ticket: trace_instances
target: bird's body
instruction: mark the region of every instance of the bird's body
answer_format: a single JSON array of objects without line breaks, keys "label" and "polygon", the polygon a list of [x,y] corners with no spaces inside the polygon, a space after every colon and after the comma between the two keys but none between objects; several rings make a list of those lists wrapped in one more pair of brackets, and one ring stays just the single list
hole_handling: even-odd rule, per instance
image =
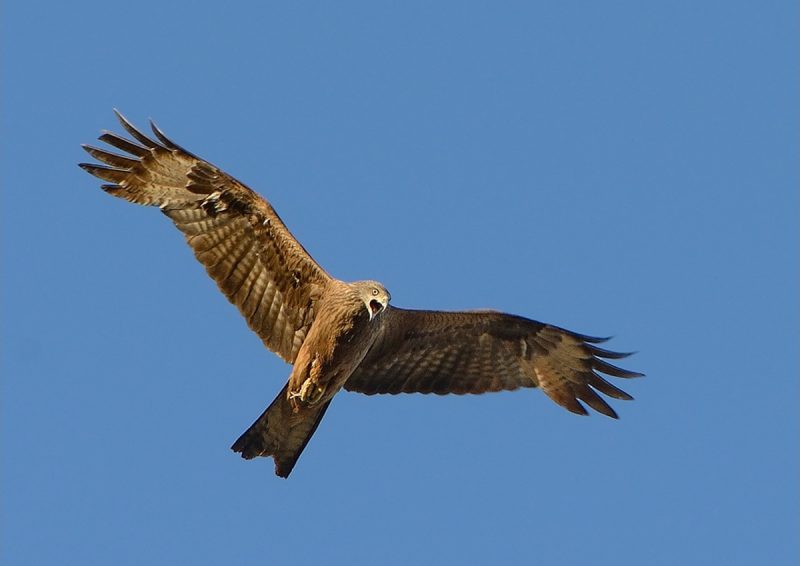
[{"label": "bird's body", "polygon": [[[388,295],[380,284],[370,281],[351,283],[333,280],[319,300],[318,312],[298,353],[286,387],[262,416],[242,435],[233,448],[247,458],[271,455],[275,457],[277,474],[287,475],[333,399],[365,356],[374,338],[369,326],[380,324],[382,314],[388,302]],[[373,300],[379,304],[373,313],[369,303]],[[378,299],[371,299],[373,291]]]},{"label": "bird's body", "polygon": [[158,206],[184,234],[199,261],[269,349],[294,365],[285,388],[255,423],[232,446],[246,458],[273,456],[277,474],[287,478],[334,397],[342,388],[363,393],[478,393],[538,386],[556,402],[575,413],[588,414],[580,400],[601,413],[616,418],[616,413],[595,391],[620,399],[632,398],[602,378],[597,372],[623,378],[642,375],[613,366],[604,360],[626,356],[597,347],[596,343],[604,341],[517,316],[488,311],[458,312],[406,310],[389,306],[390,296],[382,284],[374,281],[343,282],[328,275],[293,237],[269,203],[239,181],[173,143],[153,125],[158,141],[148,138],[118,114],[122,124],[138,144],[106,131],[100,139],[134,157],[85,146],[89,154],[108,165],[80,164],[86,171],[113,184],[102,186],[108,193],[138,204]]},{"label": "bird's body", "polygon": [[[369,350],[376,335],[369,326],[381,324],[383,311],[388,304],[388,294],[380,283],[369,281],[350,283],[333,280],[319,300],[318,312],[307,336],[297,355],[289,380],[289,392],[295,406],[312,405],[330,400],[342,387]],[[373,300],[377,305],[373,310],[370,304]]]}]

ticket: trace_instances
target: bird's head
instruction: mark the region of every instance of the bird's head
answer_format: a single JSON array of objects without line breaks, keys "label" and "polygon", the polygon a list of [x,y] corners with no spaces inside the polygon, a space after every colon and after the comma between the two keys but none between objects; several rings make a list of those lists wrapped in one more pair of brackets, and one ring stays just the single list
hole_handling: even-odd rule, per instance
[{"label": "bird's head", "polygon": [[391,295],[381,283],[369,280],[367,281],[359,281],[352,284],[365,304],[371,320],[384,311],[387,307],[391,299]]}]

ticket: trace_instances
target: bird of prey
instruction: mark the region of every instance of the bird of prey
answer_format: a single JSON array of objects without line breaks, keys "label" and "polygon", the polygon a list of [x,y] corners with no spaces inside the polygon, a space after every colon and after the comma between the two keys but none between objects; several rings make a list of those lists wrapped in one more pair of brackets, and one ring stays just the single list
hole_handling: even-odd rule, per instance
[{"label": "bird of prey", "polygon": [[626,401],[633,398],[599,374],[629,379],[643,374],[621,369],[605,360],[628,356],[598,347],[604,340],[514,315],[491,311],[453,312],[403,309],[391,306],[388,289],[376,281],[343,282],[328,274],[292,235],[269,203],[241,182],[171,141],[151,122],[154,138],[146,136],[115,110],[121,124],[132,140],[107,131],[98,138],[124,154],[84,145],[84,149],[102,164],[80,163],[81,168],[110,184],[101,185],[107,193],[137,204],[157,206],[185,236],[186,241],[229,301],[235,305],[265,346],[293,366],[287,384],[266,410],[231,447],[245,459],[272,455],[277,476],[288,477],[331,402],[341,388],[370,395],[407,393],[470,394],[538,387],[554,401],[575,414],[589,414],[581,402],[612,419],[618,416],[599,394]]}]

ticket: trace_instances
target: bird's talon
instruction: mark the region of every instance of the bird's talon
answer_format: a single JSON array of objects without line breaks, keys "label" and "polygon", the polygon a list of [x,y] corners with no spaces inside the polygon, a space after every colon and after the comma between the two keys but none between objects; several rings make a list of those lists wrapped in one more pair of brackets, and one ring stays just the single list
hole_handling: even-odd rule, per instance
[{"label": "bird's talon", "polygon": [[325,391],[324,387],[314,384],[311,379],[306,379],[298,391],[290,391],[287,398],[297,407],[299,402],[309,405],[316,404],[322,397]]}]

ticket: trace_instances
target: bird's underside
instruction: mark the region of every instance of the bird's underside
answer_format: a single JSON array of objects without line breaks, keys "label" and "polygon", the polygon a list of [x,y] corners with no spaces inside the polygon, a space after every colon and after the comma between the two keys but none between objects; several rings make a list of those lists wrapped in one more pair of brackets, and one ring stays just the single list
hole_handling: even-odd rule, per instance
[{"label": "bird's underside", "polygon": [[116,113],[132,140],[105,131],[99,139],[123,153],[85,146],[86,151],[103,164],[80,164],[85,170],[109,183],[101,186],[106,192],[137,204],[158,206],[175,224],[219,288],[237,308],[264,345],[293,366],[289,381],[274,401],[232,447],[244,457],[273,456],[278,476],[287,477],[339,389],[369,394],[398,393],[473,394],[538,386],[554,401],[575,414],[588,414],[584,404],[613,419],[618,416],[600,394],[625,401],[632,398],[600,375],[627,378],[643,375],[614,366],[607,361],[628,356],[597,346],[607,339],[587,336],[514,315],[488,311],[458,312],[407,310],[389,306],[390,295],[380,283],[369,281],[347,283],[334,279],[316,263],[285,226],[269,203],[242,183],[172,142],[151,123],[154,139],[145,135]]}]

